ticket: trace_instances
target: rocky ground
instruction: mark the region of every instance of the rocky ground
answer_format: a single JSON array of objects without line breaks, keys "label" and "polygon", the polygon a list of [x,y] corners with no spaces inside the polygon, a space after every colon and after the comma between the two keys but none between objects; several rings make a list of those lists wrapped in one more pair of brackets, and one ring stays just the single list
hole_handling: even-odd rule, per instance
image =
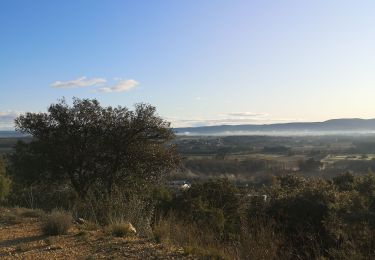
[{"label": "rocky ground", "polygon": [[82,225],[76,224],[70,229],[68,235],[52,236],[47,236],[42,234],[40,226],[40,218],[35,216],[25,216],[16,212],[15,210],[4,209],[0,209],[0,258],[3,259],[196,259],[196,258],[185,254],[183,249],[169,246],[165,246],[143,238],[135,237],[114,237],[102,228],[93,226],[87,226],[83,229]]}]

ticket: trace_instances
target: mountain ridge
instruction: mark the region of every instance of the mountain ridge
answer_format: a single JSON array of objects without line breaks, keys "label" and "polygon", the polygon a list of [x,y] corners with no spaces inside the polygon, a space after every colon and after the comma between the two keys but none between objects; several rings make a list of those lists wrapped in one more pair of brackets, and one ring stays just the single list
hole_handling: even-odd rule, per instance
[{"label": "mountain ridge", "polygon": [[[375,133],[375,119],[347,118],[340,118],[336,119],[331,119],[320,122],[292,122],[284,123],[262,124],[221,125],[172,128],[179,135],[202,135],[239,134],[283,134],[287,133],[294,134],[302,134],[306,133],[317,134],[317,133],[330,134],[337,132],[348,133]],[[0,138],[9,137],[22,137],[28,136],[14,131],[0,131]]]},{"label": "mountain ridge", "polygon": [[342,118],[340,119],[332,119],[320,122],[291,122],[285,123],[263,124],[258,125],[254,124],[238,125],[225,125],[203,126],[194,127],[174,128],[177,134],[219,134],[225,132],[296,132],[336,132],[375,132],[375,119],[347,118]]}]

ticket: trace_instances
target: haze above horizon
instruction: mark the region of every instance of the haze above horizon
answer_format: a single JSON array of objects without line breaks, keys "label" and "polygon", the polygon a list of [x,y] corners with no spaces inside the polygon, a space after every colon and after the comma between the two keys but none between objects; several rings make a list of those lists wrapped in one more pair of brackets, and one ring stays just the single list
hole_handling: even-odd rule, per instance
[{"label": "haze above horizon", "polygon": [[170,0],[142,1],[121,1],[71,0],[58,2],[45,0],[31,1],[6,1],[0,2],[0,30],[2,34],[0,45],[0,130],[12,129],[13,119],[21,113],[45,111],[48,106],[64,96],[68,101],[73,97],[98,99],[104,105],[132,107],[133,103],[146,102],[156,106],[160,115],[172,122],[172,127],[234,124],[264,124],[290,122],[323,121],[334,118],[375,118],[375,47],[375,1],[249,1],[241,0],[229,1],[211,0],[174,1]]}]

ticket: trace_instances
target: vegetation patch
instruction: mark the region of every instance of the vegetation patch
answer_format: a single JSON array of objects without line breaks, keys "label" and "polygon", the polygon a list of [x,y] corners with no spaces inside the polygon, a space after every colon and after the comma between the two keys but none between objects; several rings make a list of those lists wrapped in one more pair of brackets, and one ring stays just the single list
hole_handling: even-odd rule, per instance
[{"label": "vegetation patch", "polygon": [[23,217],[30,218],[41,218],[45,217],[46,213],[43,210],[39,209],[35,209],[19,208],[19,215]]},{"label": "vegetation patch", "polygon": [[67,213],[68,212],[58,210],[54,210],[42,220],[42,230],[45,235],[53,235],[51,236],[62,235],[67,234],[72,225],[72,221],[73,221],[71,214]]},{"label": "vegetation patch", "polygon": [[0,224],[5,225],[13,225],[21,223],[21,218],[12,212],[10,211],[6,212],[4,212],[0,214]]},{"label": "vegetation patch", "polygon": [[116,237],[127,237],[136,235],[134,227],[128,222],[123,222],[125,223],[119,223],[111,224],[109,227],[109,229],[112,235]]}]

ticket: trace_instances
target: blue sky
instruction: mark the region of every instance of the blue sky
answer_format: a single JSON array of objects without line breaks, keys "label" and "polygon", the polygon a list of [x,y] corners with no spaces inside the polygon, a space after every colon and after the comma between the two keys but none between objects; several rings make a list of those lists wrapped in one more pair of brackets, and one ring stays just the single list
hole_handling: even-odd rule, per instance
[{"label": "blue sky", "polygon": [[73,97],[96,98],[104,105],[121,105],[131,107],[134,103],[147,102],[157,107],[160,115],[172,122],[173,126],[286,122],[293,121],[318,121],[333,118],[375,118],[375,1],[327,1],[321,0],[309,1],[191,0],[187,1],[165,0],[134,1],[92,0],[41,1],[1,0],[0,8],[0,129],[11,128],[13,117],[27,111],[45,111],[48,105],[63,97],[69,100]]}]

